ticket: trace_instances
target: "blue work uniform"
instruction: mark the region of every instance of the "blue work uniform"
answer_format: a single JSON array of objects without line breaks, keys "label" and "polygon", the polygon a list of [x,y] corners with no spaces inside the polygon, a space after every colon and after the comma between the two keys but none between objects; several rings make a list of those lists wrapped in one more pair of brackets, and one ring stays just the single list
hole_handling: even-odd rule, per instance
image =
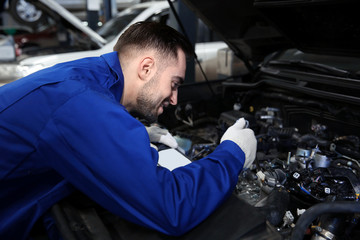
[{"label": "blue work uniform", "polygon": [[0,239],[26,239],[35,222],[54,204],[70,194],[77,188],[106,209],[123,218],[138,224],[172,235],[181,235],[200,223],[232,193],[245,159],[244,153],[233,141],[225,141],[218,146],[216,150],[205,158],[171,171],[157,165],[158,153],[151,145],[145,126],[131,115],[120,102],[123,90],[124,80],[117,53],[113,52],[98,57],[86,58],[56,65],[0,87]]}]

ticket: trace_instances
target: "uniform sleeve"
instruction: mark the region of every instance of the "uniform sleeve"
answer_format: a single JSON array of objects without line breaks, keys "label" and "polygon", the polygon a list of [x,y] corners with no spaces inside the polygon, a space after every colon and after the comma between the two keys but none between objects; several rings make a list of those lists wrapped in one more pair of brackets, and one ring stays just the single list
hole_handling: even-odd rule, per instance
[{"label": "uniform sleeve", "polygon": [[236,183],[244,162],[244,153],[236,144],[230,141],[223,142],[213,153],[202,159],[171,171],[157,166],[158,154],[156,150],[151,148],[147,132],[143,125],[135,119],[119,104],[110,101],[103,96],[85,92],[68,101],[54,113],[53,117],[42,132],[39,147],[43,157],[49,166],[54,169],[73,185],[105,208],[117,215],[135,223],[157,230],[170,235],[181,235],[200,223],[230,195]]}]

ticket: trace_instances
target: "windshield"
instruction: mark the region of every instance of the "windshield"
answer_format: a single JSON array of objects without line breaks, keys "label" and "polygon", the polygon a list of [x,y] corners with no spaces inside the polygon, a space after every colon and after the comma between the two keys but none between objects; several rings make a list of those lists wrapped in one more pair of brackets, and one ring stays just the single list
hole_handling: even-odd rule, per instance
[{"label": "windshield", "polygon": [[108,41],[110,41],[120,33],[130,22],[142,12],[146,8],[137,8],[135,9],[128,9],[122,12],[115,17],[104,24],[97,32],[100,35]]}]

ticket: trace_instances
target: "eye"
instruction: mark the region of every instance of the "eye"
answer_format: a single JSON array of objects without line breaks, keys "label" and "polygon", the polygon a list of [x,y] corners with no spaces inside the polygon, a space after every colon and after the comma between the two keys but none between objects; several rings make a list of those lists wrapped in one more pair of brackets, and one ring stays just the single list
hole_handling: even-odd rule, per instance
[{"label": "eye", "polygon": [[177,91],[180,85],[178,82],[172,82],[171,87],[172,91]]}]

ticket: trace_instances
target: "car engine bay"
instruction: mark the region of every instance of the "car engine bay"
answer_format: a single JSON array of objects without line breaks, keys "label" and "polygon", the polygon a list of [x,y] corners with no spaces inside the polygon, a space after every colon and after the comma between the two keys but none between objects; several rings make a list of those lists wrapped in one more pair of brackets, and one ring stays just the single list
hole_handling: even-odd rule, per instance
[{"label": "car engine bay", "polygon": [[[307,97],[298,97],[293,93],[277,92],[269,89],[265,91],[251,90],[239,96],[240,101],[234,104],[234,109],[220,114],[217,127],[213,126],[212,130],[218,128],[219,136],[240,117],[244,117],[250,122],[249,127],[255,131],[258,142],[256,159],[253,167],[242,172],[235,190],[235,195],[252,205],[261,209],[266,213],[267,219],[279,232],[283,233],[284,237],[292,231],[297,221],[306,209],[321,203],[354,203],[359,201],[359,165],[359,112],[343,106],[339,107],[329,101],[319,100],[311,100]],[[358,218],[353,205],[353,214],[344,215],[340,212],[325,215],[311,225],[311,233],[306,233],[316,239],[333,239],[326,236],[347,236],[357,226]],[[194,145],[191,151],[191,156],[199,157],[217,145],[213,143],[200,143]],[[210,134],[209,128],[202,131]],[[329,213],[335,209],[328,207]],[[230,95],[237,96],[236,92]]]}]

